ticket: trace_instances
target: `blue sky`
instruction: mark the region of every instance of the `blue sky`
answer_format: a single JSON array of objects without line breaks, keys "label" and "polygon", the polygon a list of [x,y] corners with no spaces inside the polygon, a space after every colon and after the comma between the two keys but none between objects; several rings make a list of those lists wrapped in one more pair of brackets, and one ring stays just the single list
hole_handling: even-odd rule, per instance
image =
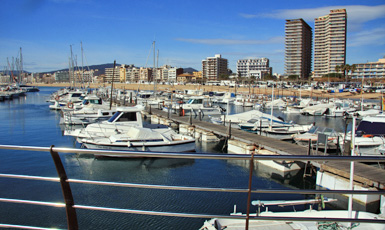
[{"label": "blue sky", "polygon": [[235,72],[237,59],[266,57],[270,59],[270,65],[276,73],[284,73],[284,51],[285,19],[303,18],[314,29],[314,18],[328,14],[331,9],[346,8],[348,13],[348,32],[347,63],[351,64],[377,60],[385,55],[385,4],[384,0],[358,1],[353,0],[291,1],[282,0],[264,1],[246,0],[242,1],[196,0],[191,1],[157,0],[111,0],[107,1],[87,0],[2,0],[0,11],[0,69],[7,65],[7,58],[18,57],[21,46],[24,62],[24,69],[33,72],[41,72],[67,68],[71,46],[81,66],[81,55],[80,42],[82,42],[85,56],[84,65],[111,63],[115,60],[122,64],[133,64],[137,66],[153,66],[153,57],[150,53],[152,42],[156,40],[156,47],[159,51],[159,66],[166,64],[178,67],[191,67],[201,70],[201,60],[219,54],[229,60],[229,68]]}]

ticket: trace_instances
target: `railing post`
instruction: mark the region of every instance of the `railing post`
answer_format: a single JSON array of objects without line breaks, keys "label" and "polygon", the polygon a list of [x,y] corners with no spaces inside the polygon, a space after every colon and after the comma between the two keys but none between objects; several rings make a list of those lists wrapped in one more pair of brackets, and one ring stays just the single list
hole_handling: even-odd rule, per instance
[{"label": "railing post", "polygon": [[78,228],[78,223],[77,219],[76,210],[73,206],[74,206],[74,201],[71,190],[70,185],[67,181],[67,176],[65,170],[58,153],[52,150],[54,146],[53,144],[50,148],[50,152],[52,157],[59,177],[63,195],[66,206],[66,212],[68,229],[71,230],[77,230]]},{"label": "railing post", "polygon": [[251,198],[252,182],[252,178],[254,166],[254,156],[255,150],[251,152],[251,156],[250,163],[249,168],[250,166],[249,175],[248,192],[247,206],[246,221],[245,230],[248,230],[249,228],[249,224],[250,210]]}]

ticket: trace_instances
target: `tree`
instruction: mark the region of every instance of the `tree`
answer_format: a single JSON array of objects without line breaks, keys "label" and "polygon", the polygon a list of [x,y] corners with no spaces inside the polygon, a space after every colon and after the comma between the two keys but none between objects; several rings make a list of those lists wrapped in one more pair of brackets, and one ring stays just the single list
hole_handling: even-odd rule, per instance
[{"label": "tree", "polygon": [[347,76],[351,68],[352,67],[348,64],[346,64],[342,66],[342,68],[343,74],[345,78],[345,82],[347,82],[347,77],[349,76]]},{"label": "tree", "polygon": [[341,66],[340,65],[336,65],[335,68],[336,73],[339,73],[341,69]]},{"label": "tree", "polygon": [[350,70],[353,76],[354,73],[357,69],[356,65],[354,64],[350,66]]}]

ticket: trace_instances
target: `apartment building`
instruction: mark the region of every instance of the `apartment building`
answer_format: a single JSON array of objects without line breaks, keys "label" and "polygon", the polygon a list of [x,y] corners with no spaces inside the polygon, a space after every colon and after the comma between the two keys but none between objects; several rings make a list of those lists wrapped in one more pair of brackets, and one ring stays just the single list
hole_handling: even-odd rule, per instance
[{"label": "apartment building", "polygon": [[356,66],[356,70],[351,75],[352,78],[385,78],[385,57],[381,59],[380,59],[376,62],[371,62],[355,64]]},{"label": "apartment building", "polygon": [[151,78],[153,78],[152,73],[153,73],[153,69],[152,68],[140,67],[139,72],[139,80],[142,81],[146,82],[150,82],[154,79]]},{"label": "apartment building", "polygon": [[183,74],[183,68],[179,68],[173,67],[168,69],[168,82],[175,82],[173,83],[177,82],[177,76],[181,74]]},{"label": "apartment building", "polygon": [[337,9],[333,10],[330,10],[330,14],[315,19],[315,26],[314,30],[315,34],[314,39],[314,77],[321,77],[326,74],[336,72],[334,68],[338,65],[345,65],[346,61],[346,46],[347,24],[347,14],[346,9]]},{"label": "apartment building", "polygon": [[228,60],[224,58],[222,58],[220,54],[217,54],[213,57],[208,57],[204,60],[202,60],[202,72],[203,78],[205,78],[208,80],[216,80],[222,75],[227,75],[228,73]]},{"label": "apartment building", "polygon": [[114,68],[105,68],[105,73],[104,82],[109,82],[107,83],[114,82],[120,82],[120,68],[119,66],[115,66],[115,70]]},{"label": "apartment building", "polygon": [[286,20],[285,29],[285,75],[288,76],[293,75],[297,75],[301,79],[307,79],[311,73],[312,47],[312,28],[301,18],[299,19],[290,19]]},{"label": "apartment building", "polygon": [[271,69],[269,66],[269,59],[267,58],[259,58],[255,59],[241,59],[237,61],[237,70],[238,76],[242,77],[246,77],[249,78],[254,77],[257,79],[262,79],[264,75],[270,75],[271,73]]},{"label": "apartment building", "polygon": [[[66,82],[70,82],[70,78],[69,71],[58,71],[54,73],[55,82],[60,83]],[[9,79],[8,80],[9,82]]]}]

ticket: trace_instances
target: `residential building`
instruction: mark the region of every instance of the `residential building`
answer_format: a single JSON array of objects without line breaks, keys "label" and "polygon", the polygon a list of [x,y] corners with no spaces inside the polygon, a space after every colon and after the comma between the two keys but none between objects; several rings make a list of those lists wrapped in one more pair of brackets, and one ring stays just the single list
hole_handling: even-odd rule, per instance
[{"label": "residential building", "polygon": [[179,68],[174,67],[170,68],[169,67],[168,74],[168,82],[175,82],[173,83],[177,82],[177,76],[181,74],[183,74],[183,68]]},{"label": "residential building", "polygon": [[105,76],[104,81],[109,83],[114,82],[120,82],[120,68],[119,66],[115,66],[115,70],[114,68],[105,68]]},{"label": "residential building", "polygon": [[352,73],[349,75],[353,78],[385,78],[385,57],[381,59],[380,59],[376,62],[371,62],[355,64],[356,68],[356,70]]},{"label": "residential building", "polygon": [[299,19],[292,19],[286,20],[285,31],[285,75],[289,76],[293,75],[297,75],[301,79],[307,79],[311,73],[312,47],[312,28],[301,18]]},{"label": "residential building", "polygon": [[132,68],[127,70],[126,75],[127,73],[126,81],[132,82],[134,83],[139,82],[140,78],[140,68],[136,67],[134,67]]},{"label": "residential building", "polygon": [[336,65],[345,65],[346,61],[346,46],[347,24],[347,14],[346,9],[337,9],[333,10],[330,10],[330,14],[315,19],[315,26],[314,30],[315,34],[314,39],[314,73],[315,77],[321,77],[329,73],[334,73]]},{"label": "residential building", "polygon": [[140,67],[139,72],[139,77],[140,81],[147,82],[153,81],[152,80],[152,74],[153,70],[152,68]]},{"label": "residential building", "polygon": [[193,80],[195,80],[197,82],[202,82],[203,78],[202,73],[202,71],[194,71],[193,73],[194,77]]},{"label": "residential building", "polygon": [[93,81],[94,74],[94,70],[87,70],[83,68],[78,70],[73,71],[73,75],[76,82],[81,83],[92,83]]},{"label": "residential building", "polygon": [[192,81],[195,76],[193,74],[187,73],[181,73],[183,74],[179,74],[177,77],[177,82],[183,83],[190,82]]},{"label": "residential building", "polygon": [[122,83],[126,83],[124,82],[130,81],[130,74],[133,67],[134,69],[134,65],[133,64],[129,65],[122,64],[120,67],[120,82]]},{"label": "residential building", "polygon": [[228,60],[224,58],[222,58],[220,54],[217,54],[213,57],[208,57],[204,60],[202,60],[202,72],[203,78],[205,78],[208,80],[218,80],[219,77],[223,75],[223,76],[227,76],[228,74]]},{"label": "residential building", "polygon": [[159,81],[164,82],[169,82],[168,76],[168,72],[171,67],[170,65],[165,65],[163,66],[158,69],[159,77],[158,76]]},{"label": "residential building", "polygon": [[253,77],[257,79],[261,79],[264,77],[263,76],[271,74],[269,64],[269,59],[267,58],[258,58],[256,59],[242,59],[237,61],[237,70],[238,76],[250,78]]},{"label": "residential building", "polygon": [[58,71],[54,73],[55,82],[60,83],[65,83],[63,82],[67,83],[70,82],[69,72],[67,71]]}]

